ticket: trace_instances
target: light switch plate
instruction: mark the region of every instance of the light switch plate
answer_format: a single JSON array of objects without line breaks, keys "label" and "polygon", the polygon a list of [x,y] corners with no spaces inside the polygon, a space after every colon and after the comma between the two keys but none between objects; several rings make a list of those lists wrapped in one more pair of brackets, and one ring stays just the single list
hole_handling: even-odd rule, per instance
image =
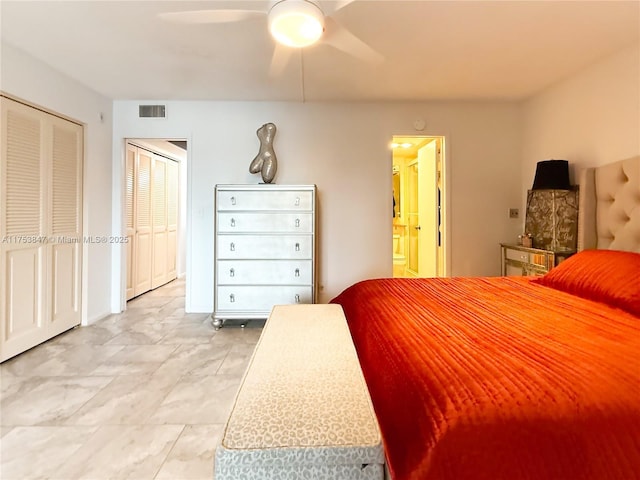
[{"label": "light switch plate", "polygon": [[515,219],[519,218],[519,209],[517,208],[510,208],[509,211],[509,218]]}]

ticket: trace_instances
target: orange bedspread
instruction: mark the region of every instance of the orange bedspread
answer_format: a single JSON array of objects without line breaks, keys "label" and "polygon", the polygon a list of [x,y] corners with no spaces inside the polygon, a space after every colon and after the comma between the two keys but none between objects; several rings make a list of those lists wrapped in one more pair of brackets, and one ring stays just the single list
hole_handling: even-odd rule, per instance
[{"label": "orange bedspread", "polygon": [[640,317],[533,283],[527,278],[490,278],[418,279],[386,279],[365,281],[348,288],[331,302],[343,305],[380,425],[392,479],[449,480],[640,479]]}]

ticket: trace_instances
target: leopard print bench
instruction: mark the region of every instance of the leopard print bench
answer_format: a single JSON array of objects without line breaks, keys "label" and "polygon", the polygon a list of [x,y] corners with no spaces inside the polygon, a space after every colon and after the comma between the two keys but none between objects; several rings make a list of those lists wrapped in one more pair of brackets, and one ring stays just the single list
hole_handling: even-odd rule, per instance
[{"label": "leopard print bench", "polygon": [[378,426],[346,321],[340,305],[287,305],[274,307],[263,331],[240,387],[215,458],[215,480],[285,480],[302,479],[381,480],[384,476],[384,454]]}]

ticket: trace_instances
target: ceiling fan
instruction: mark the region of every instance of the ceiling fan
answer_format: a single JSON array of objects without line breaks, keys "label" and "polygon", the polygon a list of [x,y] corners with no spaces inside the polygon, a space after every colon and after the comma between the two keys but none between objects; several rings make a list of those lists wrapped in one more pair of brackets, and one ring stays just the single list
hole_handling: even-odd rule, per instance
[{"label": "ceiling fan", "polygon": [[368,63],[379,64],[384,58],[376,51],[332,18],[332,14],[356,0],[329,1],[307,0],[278,0],[269,2],[269,8],[265,10],[230,9],[226,8],[203,10],[168,12],[158,14],[162,19],[175,22],[195,24],[223,23],[238,22],[263,17],[267,19],[270,32],[276,41],[270,67],[270,76],[277,76],[283,71],[294,51],[318,43],[326,44]]}]

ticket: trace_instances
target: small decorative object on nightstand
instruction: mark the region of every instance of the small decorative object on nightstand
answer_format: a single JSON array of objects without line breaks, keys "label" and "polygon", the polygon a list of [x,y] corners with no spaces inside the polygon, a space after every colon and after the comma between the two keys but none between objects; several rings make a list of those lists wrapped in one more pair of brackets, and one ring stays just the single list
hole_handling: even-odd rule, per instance
[{"label": "small decorative object on nightstand", "polygon": [[575,253],[575,250],[550,250],[526,247],[525,246],[501,243],[502,275],[509,276],[543,275],[562,261]]}]

